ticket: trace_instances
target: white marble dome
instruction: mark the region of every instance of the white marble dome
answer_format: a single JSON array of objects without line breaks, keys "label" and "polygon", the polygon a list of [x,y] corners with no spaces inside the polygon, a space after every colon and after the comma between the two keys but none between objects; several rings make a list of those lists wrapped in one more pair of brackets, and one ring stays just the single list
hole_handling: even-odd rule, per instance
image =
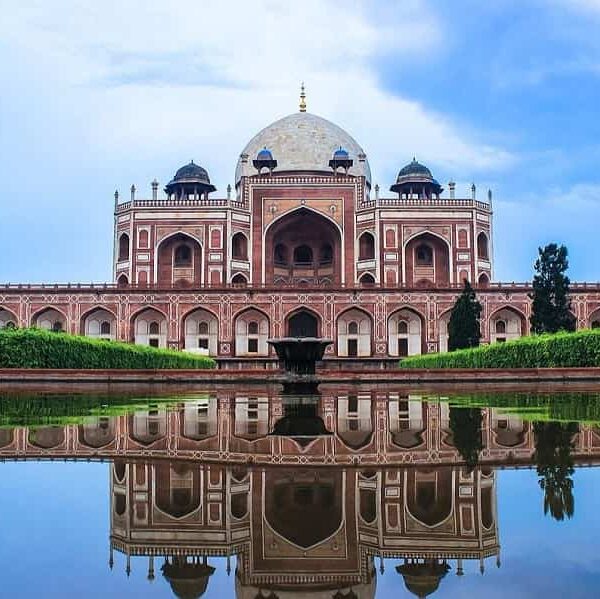
[{"label": "white marble dome", "polygon": [[252,138],[242,151],[236,167],[235,180],[237,184],[242,176],[249,176],[258,174],[252,163],[259,151],[266,147],[272,154],[277,163],[274,172],[304,171],[317,171],[332,173],[329,163],[335,151],[341,147],[346,150],[353,161],[353,165],[349,170],[349,175],[364,176],[370,186],[371,176],[369,164],[363,149],[348,133],[333,123],[321,117],[305,112],[298,112],[287,116],[269,125]]}]

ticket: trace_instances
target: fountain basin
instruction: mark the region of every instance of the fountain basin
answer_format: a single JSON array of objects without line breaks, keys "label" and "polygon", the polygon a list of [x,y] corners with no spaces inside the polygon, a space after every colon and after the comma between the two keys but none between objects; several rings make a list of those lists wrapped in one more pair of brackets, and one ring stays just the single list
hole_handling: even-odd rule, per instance
[{"label": "fountain basin", "polygon": [[315,374],[316,362],[322,360],[325,351],[328,346],[334,342],[332,340],[313,337],[288,337],[282,338],[269,339],[267,342],[274,347],[282,367],[287,375],[296,376],[309,376]]}]

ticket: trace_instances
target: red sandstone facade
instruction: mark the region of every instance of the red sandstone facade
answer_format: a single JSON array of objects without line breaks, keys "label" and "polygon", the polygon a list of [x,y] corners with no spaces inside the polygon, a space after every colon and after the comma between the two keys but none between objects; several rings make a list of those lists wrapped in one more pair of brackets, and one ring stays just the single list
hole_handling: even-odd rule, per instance
[{"label": "red sandstone facade", "polygon": [[[302,111],[279,120],[254,136],[239,157],[234,190],[229,187],[225,198],[215,198],[206,170],[192,163],[181,168],[165,188],[166,198],[159,198],[157,181],[152,182],[152,199],[139,199],[133,186],[130,200],[121,203],[115,193],[114,248],[114,283],[105,285],[36,286],[13,285],[0,288],[0,328],[11,322],[20,326],[34,325],[79,334],[203,352],[220,357],[252,358],[269,355],[267,337],[314,335],[331,338],[330,354],[340,357],[397,356],[446,350],[448,315],[465,279],[473,282],[483,306],[482,331],[484,343],[528,335],[530,310],[527,284],[493,284],[493,215],[491,194],[479,202],[474,185],[469,198],[455,198],[455,184],[449,183],[449,198],[427,168],[414,161],[402,169],[392,189],[394,197],[380,197],[378,186],[372,187],[367,155],[345,131],[325,120]],[[572,285],[572,306],[579,328],[600,325],[600,284]]]}]

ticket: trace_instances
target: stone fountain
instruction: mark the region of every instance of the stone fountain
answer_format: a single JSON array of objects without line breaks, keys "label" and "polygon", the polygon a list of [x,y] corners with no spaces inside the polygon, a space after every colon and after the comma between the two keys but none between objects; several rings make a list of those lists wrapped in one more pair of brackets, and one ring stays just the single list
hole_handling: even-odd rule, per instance
[{"label": "stone fountain", "polygon": [[272,435],[292,437],[303,446],[315,437],[333,434],[326,429],[323,419],[318,415],[319,399],[320,395],[318,389],[319,380],[316,376],[316,362],[322,360],[325,350],[333,341],[315,337],[289,337],[268,340],[269,344],[273,346],[277,354],[284,373],[279,380],[283,385],[283,416],[275,424]]}]

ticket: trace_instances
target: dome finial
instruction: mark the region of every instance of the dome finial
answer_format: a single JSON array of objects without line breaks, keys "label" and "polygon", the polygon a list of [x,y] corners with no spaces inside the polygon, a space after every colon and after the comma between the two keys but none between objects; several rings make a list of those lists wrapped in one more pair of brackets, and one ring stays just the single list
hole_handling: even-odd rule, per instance
[{"label": "dome finial", "polygon": [[302,82],[301,85],[299,109],[300,112],[306,112],[306,98],[304,82]]}]

